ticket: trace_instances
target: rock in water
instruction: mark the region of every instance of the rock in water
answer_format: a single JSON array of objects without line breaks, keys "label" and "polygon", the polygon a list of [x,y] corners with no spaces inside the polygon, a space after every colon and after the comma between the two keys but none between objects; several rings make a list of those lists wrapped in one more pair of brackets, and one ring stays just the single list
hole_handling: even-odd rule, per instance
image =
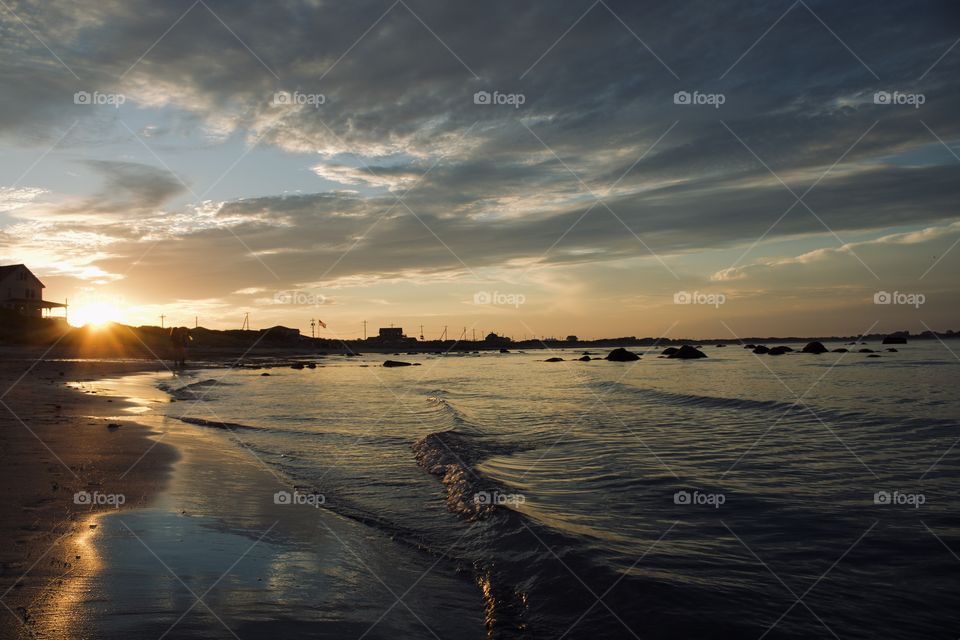
[{"label": "rock in water", "polygon": [[754,348],[753,353],[756,354],[766,354],[770,352],[770,349],[764,345],[758,345]]},{"label": "rock in water", "polygon": [[679,349],[675,347],[668,347],[662,351],[662,355],[666,355],[668,356],[673,354],[677,352]]},{"label": "rock in water", "polygon": [[810,353],[819,354],[824,353],[828,351],[824,345],[820,342],[813,341],[807,344],[803,347],[802,352],[805,353]]},{"label": "rock in water", "polygon": [[584,355],[577,359],[580,361],[591,361],[591,357],[588,355]]},{"label": "rock in water", "polygon": [[386,360],[382,366],[385,367],[403,367],[408,366],[419,365],[419,363],[412,363],[400,361]]},{"label": "rock in water", "polygon": [[556,357],[552,357],[545,360],[543,361],[546,362],[562,362],[564,358]]},{"label": "rock in water", "polygon": [[772,356],[781,355],[793,351],[793,349],[787,346],[777,346],[768,350],[768,355],[774,355]]},{"label": "rock in water", "polygon": [[623,362],[640,360],[640,356],[623,348],[617,348],[612,351],[606,356],[606,360],[611,361]]},{"label": "rock in water", "polygon": [[848,353],[849,351],[848,349],[844,348],[840,347],[842,348],[839,348],[832,350],[832,352],[837,353]]},{"label": "rock in water", "polygon": [[701,351],[689,345],[683,345],[674,353],[666,357],[673,359],[688,359],[707,358],[708,356]]}]

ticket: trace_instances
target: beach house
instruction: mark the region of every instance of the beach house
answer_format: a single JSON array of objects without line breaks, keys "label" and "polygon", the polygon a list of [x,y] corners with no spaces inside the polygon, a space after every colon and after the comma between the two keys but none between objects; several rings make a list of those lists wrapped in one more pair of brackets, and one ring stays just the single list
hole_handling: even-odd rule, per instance
[{"label": "beach house", "polygon": [[67,305],[43,300],[43,290],[46,286],[23,264],[0,266],[0,308],[12,310],[22,315],[32,317],[45,317],[54,309],[64,309],[65,315]]}]

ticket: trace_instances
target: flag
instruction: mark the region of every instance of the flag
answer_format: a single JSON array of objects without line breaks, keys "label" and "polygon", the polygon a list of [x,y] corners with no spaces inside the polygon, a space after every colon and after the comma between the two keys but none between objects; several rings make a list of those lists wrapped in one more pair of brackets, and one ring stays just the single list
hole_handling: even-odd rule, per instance
[{"label": "flag", "polygon": [[321,327],[325,328],[328,326],[323,321],[318,319],[317,322]]}]

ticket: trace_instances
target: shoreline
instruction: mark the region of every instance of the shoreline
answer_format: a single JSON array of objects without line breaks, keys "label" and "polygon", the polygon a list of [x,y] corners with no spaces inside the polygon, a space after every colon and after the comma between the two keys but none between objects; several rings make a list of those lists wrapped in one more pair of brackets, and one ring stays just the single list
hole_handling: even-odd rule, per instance
[{"label": "shoreline", "polygon": [[0,628],[0,638],[34,637],[58,626],[62,604],[58,595],[63,585],[94,570],[97,562],[86,543],[97,517],[114,506],[76,497],[78,493],[105,495],[122,491],[125,510],[150,502],[167,481],[177,454],[173,448],[154,439],[158,434],[136,420],[136,404],[124,398],[85,391],[83,386],[94,380],[109,380],[132,373],[159,369],[158,363],[150,361],[73,361],[24,359],[5,359],[0,366],[3,405],[0,409],[0,461],[4,468],[0,487],[5,497],[0,514],[0,531],[7,542],[0,550],[0,614],[8,618]]},{"label": "shoreline", "polygon": [[[30,582],[27,621],[7,627],[4,637],[157,637],[172,628],[174,637],[232,636],[227,629],[245,638],[273,637],[360,636],[430,635],[420,618],[445,636],[453,632],[441,612],[454,609],[476,613],[459,616],[459,636],[484,637],[482,598],[470,575],[402,544],[386,535],[327,509],[275,503],[276,491],[294,491],[291,481],[281,476],[244,444],[239,434],[190,424],[150,409],[151,403],[175,401],[155,384],[170,373],[155,363],[101,363],[83,371],[107,374],[100,378],[67,370],[59,385],[59,362],[44,362],[20,383],[34,389],[52,384],[61,391],[63,410],[72,401],[76,406],[76,428],[86,427],[85,420],[107,424],[124,413],[122,428],[91,427],[112,466],[96,465],[104,479],[126,465],[127,456],[144,456],[132,471],[116,486],[102,480],[100,491],[124,493],[128,499],[120,508],[69,509],[69,526],[61,531],[48,521],[48,528],[64,538],[42,557],[57,537],[36,535],[30,560],[43,557],[24,582]],[[192,384],[222,370],[193,369],[185,372]],[[418,592],[408,598],[418,614],[393,601],[415,585]],[[104,445],[125,432],[130,434],[122,450]],[[90,467],[79,451],[66,462]],[[18,514],[6,524],[24,524]],[[211,590],[201,605],[195,598]],[[51,570],[40,571],[52,558]]]}]

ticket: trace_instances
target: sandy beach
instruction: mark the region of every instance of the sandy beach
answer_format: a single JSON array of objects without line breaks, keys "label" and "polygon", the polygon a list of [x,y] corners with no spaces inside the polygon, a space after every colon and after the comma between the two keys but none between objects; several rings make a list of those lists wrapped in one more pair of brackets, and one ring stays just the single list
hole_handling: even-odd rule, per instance
[{"label": "sandy beach", "polygon": [[121,490],[125,497],[124,510],[147,503],[167,480],[175,454],[171,447],[154,441],[152,432],[135,422],[133,412],[123,415],[132,403],[81,389],[88,381],[159,368],[157,361],[95,362],[37,361],[42,352],[5,350],[0,371],[3,405],[0,420],[0,460],[5,470],[0,479],[3,497],[0,521],[4,543],[0,548],[0,591],[5,621],[0,627],[2,638],[30,637],[62,622],[62,603],[57,596],[65,584],[92,570],[95,561],[83,543],[90,531],[90,518],[115,506],[77,503],[73,497],[79,492],[107,494]]}]

